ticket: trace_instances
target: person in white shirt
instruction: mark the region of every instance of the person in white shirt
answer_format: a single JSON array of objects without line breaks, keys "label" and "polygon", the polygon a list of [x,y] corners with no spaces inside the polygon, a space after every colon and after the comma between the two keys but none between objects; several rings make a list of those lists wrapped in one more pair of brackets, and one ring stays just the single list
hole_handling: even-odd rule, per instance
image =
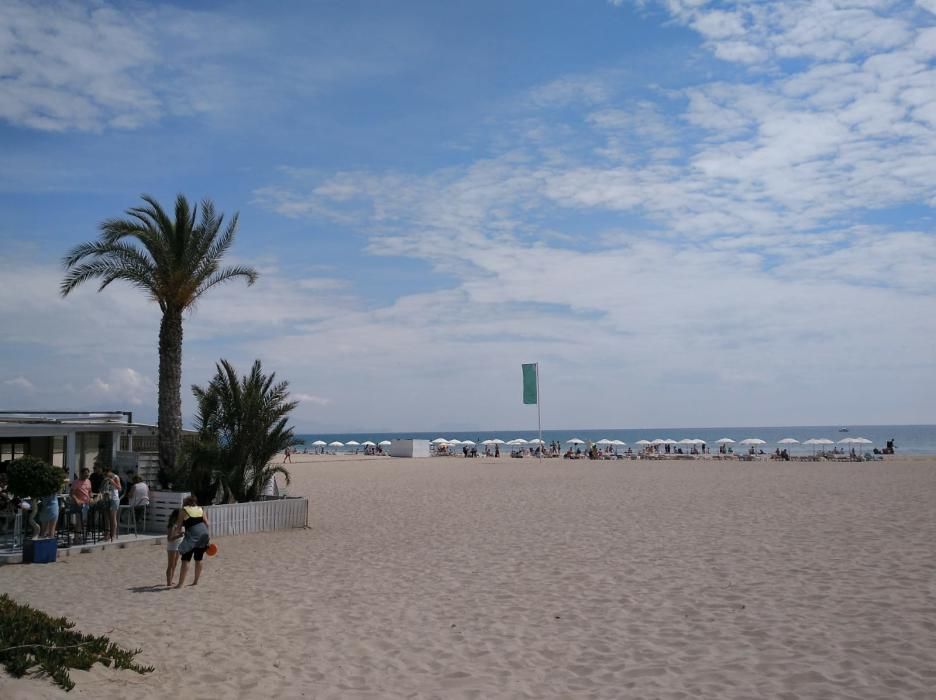
[{"label": "person in white shirt", "polygon": [[150,502],[148,485],[143,480],[138,473],[133,477],[128,496],[127,504],[133,509],[135,517],[138,523],[142,523],[143,519],[145,506],[149,505]]}]

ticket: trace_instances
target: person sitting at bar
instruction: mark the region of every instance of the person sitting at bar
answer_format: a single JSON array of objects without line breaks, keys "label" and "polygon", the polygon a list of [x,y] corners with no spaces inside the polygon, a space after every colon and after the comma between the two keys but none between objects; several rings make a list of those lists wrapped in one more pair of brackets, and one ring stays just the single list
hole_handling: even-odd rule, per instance
[{"label": "person sitting at bar", "polygon": [[135,518],[137,523],[142,522],[144,514],[145,508],[150,503],[148,486],[139,474],[133,476],[131,484],[129,488],[127,503],[133,509]]}]

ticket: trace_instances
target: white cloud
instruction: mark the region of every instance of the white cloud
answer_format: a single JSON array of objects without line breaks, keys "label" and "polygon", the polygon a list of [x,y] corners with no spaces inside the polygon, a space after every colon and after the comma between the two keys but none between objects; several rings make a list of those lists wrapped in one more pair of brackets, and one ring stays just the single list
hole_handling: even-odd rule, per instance
[{"label": "white cloud", "polygon": [[82,392],[84,399],[91,402],[106,402],[108,406],[140,406],[145,403],[149,405],[155,404],[156,390],[156,384],[152,379],[129,367],[112,368],[105,377],[96,377]]},{"label": "white cloud", "polygon": [[24,377],[20,376],[2,381],[5,386],[13,387],[28,392],[34,391],[35,387],[31,381]]},{"label": "white cloud", "polygon": [[291,394],[291,398],[300,402],[311,403],[320,406],[328,406],[332,401],[331,399],[317,396],[305,393],[295,393]]},{"label": "white cloud", "polygon": [[194,114],[221,109],[224,89],[230,84],[230,76],[214,75],[212,80],[199,79],[214,70],[215,60],[258,36],[253,28],[215,13],[185,10],[170,6],[128,7],[95,2],[78,4],[66,2],[33,3],[22,0],[11,0],[0,5],[0,118],[16,125],[48,131],[119,129],[135,129],[169,114]]}]

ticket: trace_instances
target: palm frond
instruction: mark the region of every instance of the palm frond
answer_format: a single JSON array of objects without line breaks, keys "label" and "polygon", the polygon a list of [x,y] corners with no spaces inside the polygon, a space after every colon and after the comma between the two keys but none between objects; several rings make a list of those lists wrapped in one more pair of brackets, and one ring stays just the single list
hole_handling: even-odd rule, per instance
[{"label": "palm frond", "polygon": [[213,287],[232,279],[241,277],[246,278],[248,286],[253,285],[259,275],[254,268],[246,266],[232,266],[219,271],[214,272],[210,277],[203,281],[195,291],[192,298],[193,302],[199,298],[206,292]]}]

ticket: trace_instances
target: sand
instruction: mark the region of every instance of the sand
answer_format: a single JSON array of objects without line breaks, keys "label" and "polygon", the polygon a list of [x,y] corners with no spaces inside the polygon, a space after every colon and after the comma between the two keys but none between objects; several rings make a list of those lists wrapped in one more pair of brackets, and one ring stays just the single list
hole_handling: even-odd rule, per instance
[{"label": "sand", "polygon": [[[936,679],[936,458],[862,464],[679,462],[620,462],[306,457],[297,456],[291,493],[311,496],[311,529],[221,538],[219,556],[209,561],[200,586],[177,591],[162,590],[165,552],[153,545],[69,557],[55,564],[0,567],[0,589],[53,614],[68,614],[83,631],[108,634],[123,645],[143,647],[139,660],[158,669],[148,676],[106,669],[74,673],[73,698],[259,697],[356,698],[935,698]],[[0,674],[0,697],[66,697],[47,680],[13,680]]]}]

